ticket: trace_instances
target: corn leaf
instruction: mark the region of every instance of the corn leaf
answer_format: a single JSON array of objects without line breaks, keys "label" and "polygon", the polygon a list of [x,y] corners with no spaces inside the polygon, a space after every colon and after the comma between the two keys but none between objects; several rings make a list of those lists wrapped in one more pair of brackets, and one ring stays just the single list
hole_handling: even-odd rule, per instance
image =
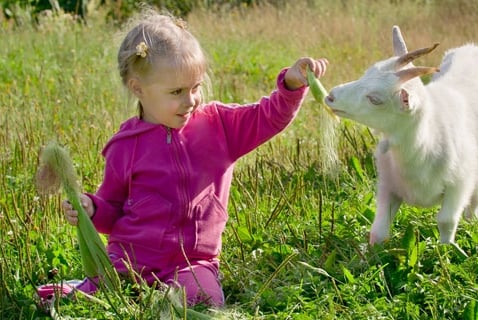
[{"label": "corn leaf", "polygon": [[119,279],[109,259],[104,245],[90,218],[81,204],[80,199],[80,188],[77,182],[75,171],[71,160],[66,150],[54,142],[50,142],[43,150],[40,160],[40,170],[45,167],[48,168],[48,172],[56,175],[68,198],[73,207],[78,213],[78,218],[77,233],[81,257],[85,275],[90,278],[98,277],[104,282],[106,286],[112,289],[119,289]]}]

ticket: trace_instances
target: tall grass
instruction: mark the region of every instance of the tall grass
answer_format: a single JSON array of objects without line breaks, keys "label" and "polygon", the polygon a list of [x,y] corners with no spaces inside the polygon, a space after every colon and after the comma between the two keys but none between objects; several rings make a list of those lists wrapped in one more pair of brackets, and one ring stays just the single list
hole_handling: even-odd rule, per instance
[{"label": "tall grass", "polygon": [[[309,96],[295,122],[281,134],[240,161],[237,166],[229,205],[230,220],[225,233],[222,260],[223,281],[228,308],[219,311],[199,309],[201,313],[215,318],[274,319],[471,319],[476,310],[478,263],[477,256],[478,228],[476,224],[461,223],[456,240],[469,257],[439,244],[433,209],[402,208],[392,228],[392,239],[381,248],[367,247],[367,233],[374,215],[375,170],[371,156],[376,139],[368,129],[344,120],[338,128],[338,154],[341,164],[336,175],[329,175],[321,164],[324,155],[320,145],[323,123],[320,107]],[[79,24],[62,15],[46,18],[39,26],[25,25],[19,30],[4,26],[0,51],[0,174],[0,315],[2,319],[35,319],[43,316],[32,298],[36,285],[83,277],[74,228],[66,224],[59,207],[61,196],[40,197],[33,186],[40,148],[54,138],[69,149],[85,191],[94,192],[101,181],[103,166],[101,149],[123,120],[135,113],[121,87],[115,64],[117,29],[105,22],[100,11],[85,25]],[[189,25],[211,57],[212,98],[228,102],[253,102],[273,89],[277,72],[302,56],[328,57],[330,64],[328,72],[321,81],[327,88],[357,78],[370,64],[391,54],[391,26],[400,24],[409,48],[418,48],[437,41],[442,43],[435,53],[419,60],[423,65],[436,65],[447,48],[477,39],[474,33],[478,26],[476,4],[465,1],[312,1],[287,2],[281,7],[264,6],[219,12],[195,11],[188,18]],[[121,300],[100,292],[97,303],[79,297],[77,301],[61,301],[57,307],[61,314],[76,317],[155,319],[159,315],[179,319],[188,314],[176,308],[181,303],[164,290],[150,290],[140,284],[125,287]]]}]

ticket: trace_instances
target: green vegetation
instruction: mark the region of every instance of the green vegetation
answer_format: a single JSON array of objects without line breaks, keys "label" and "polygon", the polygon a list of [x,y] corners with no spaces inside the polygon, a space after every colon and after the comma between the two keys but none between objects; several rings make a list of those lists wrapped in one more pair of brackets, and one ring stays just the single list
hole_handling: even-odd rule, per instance
[{"label": "green vegetation", "polygon": [[[335,132],[324,130],[331,120],[310,94],[295,122],[279,136],[245,157],[237,165],[229,208],[230,218],[223,240],[222,267],[227,304],[226,310],[183,309],[181,293],[162,288],[154,290],[139,284],[124,284],[122,292],[114,294],[105,290],[90,300],[80,294],[75,302],[65,298],[56,302],[57,317],[112,319],[346,319],[478,319],[478,223],[461,222],[456,241],[466,256],[453,247],[438,244],[435,210],[403,206],[392,227],[392,238],[384,245],[371,248],[367,245],[367,235],[374,213],[375,169],[373,163],[373,151],[376,139],[368,129],[347,121],[333,127]],[[67,224],[60,209],[60,202],[66,195],[43,196],[38,193],[34,184],[41,148],[54,139],[67,148],[85,191],[94,192],[102,179],[103,161],[100,155],[103,146],[122,121],[137,113],[121,86],[116,69],[116,27],[105,22],[106,11],[99,10],[90,16],[88,24],[79,24],[66,15],[43,16],[37,24],[16,28],[1,19],[2,42],[0,53],[0,319],[40,319],[49,317],[37,308],[33,296],[37,285],[84,278],[75,228]],[[399,24],[410,49],[440,42],[441,46],[432,54],[418,61],[424,65],[437,65],[445,49],[477,39],[478,15],[474,1],[330,1],[310,0],[280,7],[262,6],[215,12],[197,10],[186,16],[190,27],[211,57],[212,99],[239,103],[257,100],[273,88],[277,72],[304,55],[329,58],[329,71],[321,80],[326,89],[358,77],[370,64],[391,54],[391,26]],[[334,166],[326,165],[330,147],[325,141],[334,136],[338,163]]]}]

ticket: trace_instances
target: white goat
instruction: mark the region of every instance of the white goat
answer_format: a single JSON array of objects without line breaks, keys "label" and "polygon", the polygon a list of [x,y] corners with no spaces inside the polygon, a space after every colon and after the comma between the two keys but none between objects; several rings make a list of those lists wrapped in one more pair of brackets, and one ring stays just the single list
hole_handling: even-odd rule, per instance
[{"label": "white goat", "polygon": [[[413,60],[434,50],[438,44],[431,47],[408,52],[399,28],[394,26],[392,32],[393,44],[395,56],[370,66],[361,79],[334,87],[325,101],[338,116],[354,120],[379,131],[382,136],[375,153],[378,176],[377,211],[370,233],[370,244],[380,243],[389,237],[390,225],[402,202],[421,207],[429,207],[442,203],[437,218],[441,243],[453,243],[461,215],[464,210],[466,219],[475,216],[478,203],[478,46],[468,44],[447,52],[439,69],[431,67],[414,67]],[[428,85],[424,85],[419,76],[435,73]]]}]

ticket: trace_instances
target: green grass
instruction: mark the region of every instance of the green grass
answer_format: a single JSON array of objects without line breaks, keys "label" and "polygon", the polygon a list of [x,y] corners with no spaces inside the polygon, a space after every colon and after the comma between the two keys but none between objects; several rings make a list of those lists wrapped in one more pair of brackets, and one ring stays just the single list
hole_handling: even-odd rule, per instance
[{"label": "green grass", "polygon": [[[230,219],[223,238],[222,269],[227,305],[225,310],[181,309],[181,294],[128,283],[120,293],[100,292],[92,302],[79,295],[77,301],[62,300],[57,306],[60,315],[79,318],[126,319],[195,318],[194,312],[222,319],[477,319],[478,275],[478,224],[461,222],[456,242],[466,252],[467,258],[451,246],[439,245],[435,216],[436,208],[424,209],[403,206],[393,224],[391,239],[382,246],[368,247],[367,237],[375,209],[375,169],[372,156],[376,139],[368,129],[344,120],[336,130],[336,152],[341,162],[335,171],[327,171],[324,162],[327,151],[323,146],[327,118],[310,96],[293,124],[270,142],[248,155],[237,164],[229,208]],[[0,208],[0,319],[40,319],[48,317],[35,307],[34,287],[42,284],[83,277],[75,229],[66,223],[60,209],[61,196],[41,197],[34,188],[34,179],[40,150],[49,140],[56,139],[68,148],[85,191],[94,192],[101,181],[103,169],[101,149],[123,120],[135,113],[121,87],[115,64],[116,51],[115,28],[104,23],[100,12],[85,26],[74,23],[62,16],[46,21],[39,27],[25,25],[17,30],[4,26],[0,56]],[[301,4],[280,8],[262,7],[221,13],[195,12],[188,18],[190,27],[199,37],[211,60],[212,98],[228,102],[253,102],[272,89],[279,70],[304,55],[328,58],[331,63],[327,74],[321,81],[326,88],[354,79],[372,63],[391,54],[391,24],[399,24],[410,49],[442,42],[436,52],[420,60],[423,65],[438,65],[443,51],[452,46],[476,40],[477,14],[460,1],[425,2],[403,1],[398,4],[370,1],[309,1],[310,5]]]}]

